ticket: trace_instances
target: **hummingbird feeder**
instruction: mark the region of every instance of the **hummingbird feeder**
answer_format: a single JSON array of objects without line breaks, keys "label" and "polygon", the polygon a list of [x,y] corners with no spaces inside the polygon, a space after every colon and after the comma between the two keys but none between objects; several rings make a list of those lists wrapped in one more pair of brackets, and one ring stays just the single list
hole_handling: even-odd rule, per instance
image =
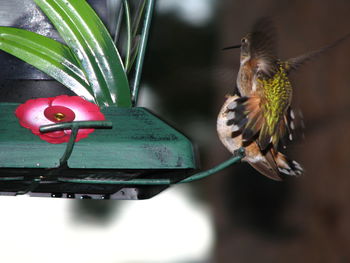
[{"label": "hummingbird feeder", "polygon": [[[85,1],[59,0],[34,0],[57,29],[67,45],[22,29],[4,27],[0,27],[0,49],[31,64],[60,82],[81,97],[58,96],[53,98],[30,99],[26,103],[0,102],[0,195],[12,195],[27,194],[31,196],[44,196],[89,199],[143,199],[152,197],[173,184],[195,181],[214,173],[242,159],[245,152],[240,151],[230,159],[207,171],[197,172],[196,158],[193,146],[189,139],[145,108],[135,106],[138,98],[139,83],[154,4],[154,0],[140,1],[136,9],[132,28],[129,1],[123,1],[118,8],[120,17],[115,27],[115,37],[117,41],[121,30],[122,16],[126,21],[126,38],[119,40],[126,42],[125,60],[123,64],[112,39],[93,9]],[[129,88],[127,76],[133,73],[133,86]],[[86,106],[86,112],[81,112],[76,108],[77,104]],[[143,26],[139,35],[137,25],[143,17]]]}]

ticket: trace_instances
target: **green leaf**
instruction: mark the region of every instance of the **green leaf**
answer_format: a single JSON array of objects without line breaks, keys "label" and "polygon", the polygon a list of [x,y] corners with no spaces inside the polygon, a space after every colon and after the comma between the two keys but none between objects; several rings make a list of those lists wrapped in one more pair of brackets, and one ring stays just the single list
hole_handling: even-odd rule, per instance
[{"label": "green leaf", "polygon": [[86,78],[93,90],[96,100],[98,104],[107,106],[112,104],[123,107],[131,107],[131,97],[130,90],[126,74],[119,54],[107,30],[95,12],[85,1],[79,0],[34,0],[48,17],[72,51],[79,62],[81,68],[85,73]]},{"label": "green leaf", "polygon": [[88,100],[94,102],[94,99],[92,95],[92,90],[85,78],[84,73],[80,70],[74,57],[71,53],[68,47],[54,40],[26,30],[7,27],[0,27],[0,49],[34,66],[60,82],[78,95],[83,97]]},{"label": "green leaf", "polygon": [[131,40],[132,36],[131,27],[130,8],[129,7],[128,0],[123,0],[123,4],[125,12],[126,23],[127,31],[127,41],[126,50],[125,63],[125,67],[127,73],[129,69],[130,58],[131,46]]}]

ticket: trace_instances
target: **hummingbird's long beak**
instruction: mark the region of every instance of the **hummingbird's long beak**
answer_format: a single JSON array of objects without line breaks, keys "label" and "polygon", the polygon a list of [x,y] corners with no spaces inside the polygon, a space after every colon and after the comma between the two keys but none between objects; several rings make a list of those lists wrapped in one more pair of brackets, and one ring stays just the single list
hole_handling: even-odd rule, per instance
[{"label": "hummingbird's long beak", "polygon": [[233,45],[235,46],[231,46],[223,48],[222,50],[226,50],[231,49],[239,48],[242,46],[240,45]]}]

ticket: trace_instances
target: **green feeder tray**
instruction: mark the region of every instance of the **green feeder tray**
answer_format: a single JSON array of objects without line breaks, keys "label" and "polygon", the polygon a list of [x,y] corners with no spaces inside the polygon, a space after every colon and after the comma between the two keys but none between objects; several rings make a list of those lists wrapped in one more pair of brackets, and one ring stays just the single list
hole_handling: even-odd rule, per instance
[{"label": "green feeder tray", "polygon": [[[159,179],[172,174],[170,183],[174,183],[184,178],[186,174],[196,168],[192,144],[186,137],[156,117],[147,110],[139,107],[127,108],[111,107],[103,108],[102,111],[108,121],[104,122],[78,122],[58,124],[47,127],[42,127],[42,131],[48,131],[65,128],[72,128],[74,123],[77,128],[88,127],[95,127],[96,129],[87,139],[83,139],[76,143],[72,140],[66,144],[51,144],[44,141],[19,125],[18,119],[13,114],[18,105],[14,103],[0,103],[0,120],[2,124],[0,135],[0,178],[1,182],[0,191],[5,192],[13,192],[6,188],[9,182],[18,181],[25,181],[22,189],[16,189],[15,193],[30,191],[36,193],[43,193],[52,188],[52,184],[89,184],[98,183],[100,188],[106,181],[109,186],[113,186],[113,182],[117,183],[135,178],[150,178]],[[40,183],[36,186],[35,190],[27,188],[40,179]],[[65,187],[65,192],[76,192]],[[74,136],[74,129],[72,129],[72,139]]]},{"label": "green feeder tray", "polygon": [[[190,141],[182,134],[143,108],[137,107],[129,108],[109,107],[101,109],[108,121],[63,123],[40,127],[42,132],[66,129],[72,129],[70,141],[64,144],[50,144],[34,135],[27,129],[21,127],[14,113],[19,104],[13,103],[0,103],[0,122],[3,124],[0,129],[0,194],[7,195],[28,194],[32,196],[45,196],[75,198],[114,199],[142,199],[152,197],[172,184],[197,180],[216,172],[243,158],[242,152],[225,162],[210,170],[193,175],[196,164],[193,147]],[[88,138],[75,142],[78,128],[97,128]]]},{"label": "green feeder tray", "polygon": [[[107,107],[101,110],[106,118],[107,122],[88,122],[87,126],[90,127],[95,125],[97,129],[87,138],[75,143],[74,149],[67,162],[68,167],[75,169],[195,169],[194,155],[191,142],[183,135],[152,114],[148,110],[138,107],[129,108]],[[62,162],[61,158],[66,148],[66,144],[51,144],[44,141],[19,125],[18,120],[13,113],[19,104],[3,103],[0,106],[0,122],[6,124],[1,128],[0,141],[1,148],[0,159],[0,167],[13,168],[57,168]],[[61,127],[69,127],[69,123],[49,126],[50,130]],[[42,127],[42,131],[48,131],[47,127]]]}]

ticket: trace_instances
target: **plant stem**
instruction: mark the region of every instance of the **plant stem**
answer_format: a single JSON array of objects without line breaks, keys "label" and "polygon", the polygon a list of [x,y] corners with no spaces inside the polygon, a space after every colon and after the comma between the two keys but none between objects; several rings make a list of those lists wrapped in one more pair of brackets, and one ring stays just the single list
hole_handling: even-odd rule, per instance
[{"label": "plant stem", "polygon": [[140,42],[139,54],[137,58],[135,72],[135,79],[133,84],[132,95],[132,102],[134,106],[137,102],[138,97],[139,85],[144,58],[145,53],[147,44],[147,40],[148,38],[152,15],[155,1],[153,0],[148,0],[146,10],[144,22],[143,30]]}]

